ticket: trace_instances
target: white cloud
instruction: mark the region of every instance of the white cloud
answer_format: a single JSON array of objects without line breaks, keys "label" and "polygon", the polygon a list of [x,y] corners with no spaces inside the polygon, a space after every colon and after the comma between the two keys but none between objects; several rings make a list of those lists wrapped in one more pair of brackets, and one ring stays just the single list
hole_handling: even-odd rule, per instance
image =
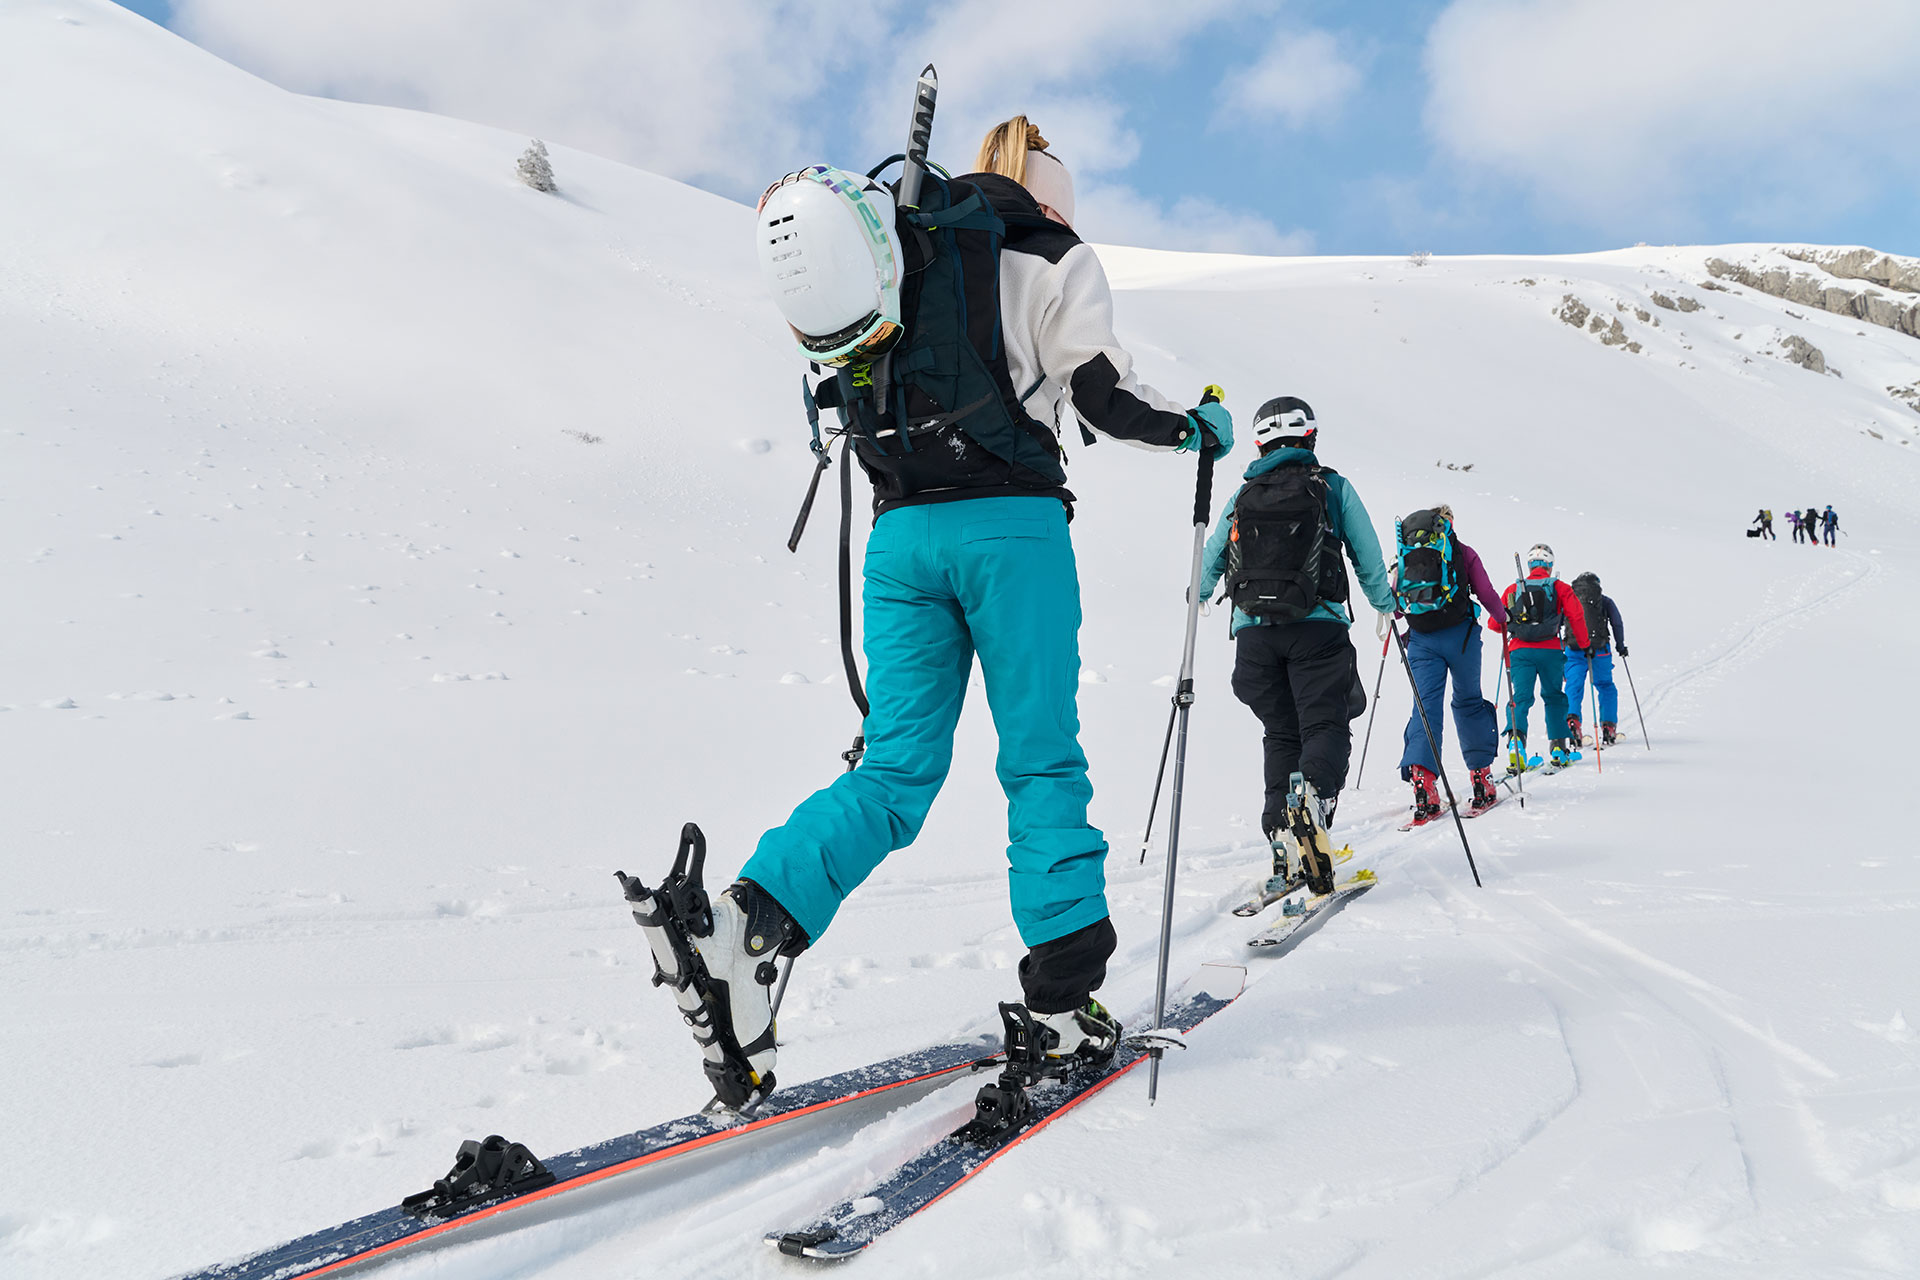
[{"label": "white cloud", "polygon": [[750,200],[772,176],[818,158],[854,165],[903,148],[914,79],[926,60],[938,63],[942,87],[932,157],[961,171],[970,167],[985,128],[1018,112],[1036,121],[1079,180],[1078,218],[1115,242],[1270,253],[1301,251],[1306,241],[1257,217],[1187,196],[1168,207],[1099,177],[1129,169],[1141,154],[1134,106],[1115,90],[1125,72],[1178,67],[1210,29],[1249,10],[1248,0],[1048,0],[963,0],[930,10],[901,0],[702,0],[326,0],[175,0],[174,29],[222,57],[294,91],[428,110],[539,136]]},{"label": "white cloud", "polygon": [[1288,256],[1312,253],[1312,234],[1304,230],[1284,231],[1254,214],[1228,209],[1202,197],[1182,196],[1166,208],[1128,186],[1098,185],[1077,192],[1076,229],[1083,238],[1098,243],[1193,251]]},{"label": "white cloud", "polygon": [[699,5],[650,0],[326,0],[175,0],[174,28],[214,53],[293,90],[362,101],[415,107],[542,136],[668,174],[746,192],[820,148],[817,126],[797,105],[874,58],[885,29],[883,0],[837,0],[831,7],[800,0],[704,0]]},{"label": "white cloud", "polygon": [[1224,89],[1225,100],[1217,122],[1230,122],[1239,117],[1280,121],[1294,129],[1334,116],[1363,81],[1359,67],[1342,53],[1338,40],[1329,32],[1316,29],[1302,32],[1282,31],[1276,34],[1259,60],[1229,77]]},{"label": "white cloud", "polygon": [[1674,208],[1713,198],[1831,212],[1873,195],[1873,188],[1920,177],[1920,149],[1912,146],[1914,67],[1920,64],[1920,5],[1911,0],[1829,0],[1817,7],[1783,0],[1455,0],[1431,28],[1425,55],[1430,84],[1424,120],[1435,140],[1457,159],[1524,183],[1555,211],[1598,224],[1671,220]]}]

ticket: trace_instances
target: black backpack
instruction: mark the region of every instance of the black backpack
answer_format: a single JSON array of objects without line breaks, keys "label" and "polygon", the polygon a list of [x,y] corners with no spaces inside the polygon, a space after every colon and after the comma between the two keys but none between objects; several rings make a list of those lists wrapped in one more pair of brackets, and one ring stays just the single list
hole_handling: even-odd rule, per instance
[{"label": "black backpack", "polygon": [[1514,641],[1533,642],[1558,639],[1564,622],[1553,578],[1529,579],[1516,583],[1512,604],[1508,611],[1508,634]]},{"label": "black backpack", "polygon": [[1577,576],[1570,585],[1575,595],[1582,604],[1590,642],[1595,649],[1608,647],[1610,639],[1607,617],[1600,583],[1596,575],[1589,572]]},{"label": "black backpack", "polygon": [[1436,509],[1423,509],[1396,522],[1396,594],[1412,630],[1428,633],[1451,628],[1472,615],[1472,604],[1450,522],[1442,518]]},{"label": "black backpack", "polygon": [[[843,410],[859,461],[874,483],[876,513],[929,491],[982,488],[1064,492],[1063,454],[1052,431],[1027,414],[1011,379],[1002,338],[999,285],[1000,255],[1009,226],[982,188],[994,176],[977,175],[983,182],[947,178],[929,171],[917,211],[898,211],[896,227],[904,253],[901,311],[904,336],[870,368],[842,368],[810,394],[809,415],[816,418],[818,407]],[[1008,212],[1024,223],[1025,209]],[[1035,205],[1030,217],[1046,222]]]},{"label": "black backpack", "polygon": [[1348,599],[1348,579],[1341,557],[1341,538],[1333,526],[1329,504],[1328,468],[1303,463],[1280,466],[1246,482],[1234,501],[1225,588],[1237,609],[1270,623],[1303,620],[1320,602],[1343,603]]}]

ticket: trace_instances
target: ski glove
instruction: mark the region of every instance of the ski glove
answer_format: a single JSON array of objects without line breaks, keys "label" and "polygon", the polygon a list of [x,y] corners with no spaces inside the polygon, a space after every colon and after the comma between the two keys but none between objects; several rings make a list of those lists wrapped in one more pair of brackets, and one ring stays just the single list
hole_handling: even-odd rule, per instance
[{"label": "ski glove", "polygon": [[1624,643],[1618,643],[1617,648],[1618,652],[1622,658],[1630,656],[1627,648]]},{"label": "ski glove", "polygon": [[1188,415],[1197,429],[1185,437],[1178,446],[1178,451],[1197,451],[1203,442],[1210,448],[1211,454],[1216,461],[1230,453],[1233,441],[1232,419],[1227,410],[1217,402],[1210,402],[1189,410]]},{"label": "ski glove", "polygon": [[1387,614],[1376,611],[1376,621],[1375,632],[1376,638],[1384,643],[1388,637],[1391,624],[1391,620]]}]

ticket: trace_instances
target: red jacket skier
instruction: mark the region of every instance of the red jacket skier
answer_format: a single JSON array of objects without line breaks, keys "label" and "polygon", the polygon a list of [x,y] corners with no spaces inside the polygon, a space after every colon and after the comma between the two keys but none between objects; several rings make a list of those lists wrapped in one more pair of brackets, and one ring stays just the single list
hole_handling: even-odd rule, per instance
[{"label": "red jacket skier", "polygon": [[[1563,626],[1579,649],[1591,646],[1582,604],[1569,586],[1555,577],[1553,550],[1545,544],[1536,544],[1526,556],[1526,578],[1508,587],[1501,598],[1508,614],[1505,625],[1490,616],[1489,628],[1506,633],[1507,665],[1512,696],[1508,706],[1507,731],[1510,773],[1522,772],[1527,766],[1525,743],[1529,714],[1538,686],[1549,734],[1563,733],[1569,711],[1565,695],[1561,634]],[[1557,765],[1570,764],[1572,749],[1564,737],[1551,737],[1552,761]]]}]

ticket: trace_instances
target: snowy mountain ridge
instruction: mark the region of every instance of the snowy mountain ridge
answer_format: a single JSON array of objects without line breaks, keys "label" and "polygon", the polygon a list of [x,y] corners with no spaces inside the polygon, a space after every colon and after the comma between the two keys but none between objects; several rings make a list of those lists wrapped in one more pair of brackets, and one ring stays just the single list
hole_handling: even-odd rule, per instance
[{"label": "snowy mountain ridge", "polygon": [[[809,790],[830,781],[856,724],[839,676],[829,495],[797,557],[783,545],[808,474],[797,359],[757,280],[740,206],[549,142],[559,191],[540,195],[513,176],[527,138],[426,115],[301,98],[253,79],[103,0],[17,0],[0,11],[0,105],[24,127],[0,133],[0,423],[0,777],[0,1073],[23,1168],[0,1192],[0,1271],[29,1277],[168,1276],[391,1202],[440,1175],[461,1138],[499,1132],[551,1153],[692,1111],[705,1101],[692,1044],[660,992],[610,872],[660,872],[683,820],[705,825],[720,878]],[[1270,394],[1302,394],[1323,420],[1323,458],[1352,480],[1384,534],[1397,514],[1445,499],[1498,580],[1513,551],[1546,539],[1568,575],[1592,567],[1621,604],[1652,747],[1617,750],[1468,825],[1488,887],[1476,892],[1450,829],[1397,833],[1406,678],[1388,670],[1363,778],[1342,800],[1340,830],[1383,883],[1284,962],[1262,965],[1226,909],[1260,873],[1258,726],[1230,694],[1223,617],[1203,621],[1175,963],[1246,962],[1252,985],[1164,1074],[1157,1108],[1124,1086],[1004,1161],[886,1243],[888,1274],[1186,1274],[1412,1275],[1907,1274],[1920,1256],[1920,1052],[1903,1010],[1920,1006],[1909,941],[1920,873],[1906,858],[1907,639],[1914,625],[1917,340],[1711,271],[1715,259],[1766,276],[1853,261],[1840,249],[1760,245],[1629,249],[1563,257],[1265,259],[1101,248],[1143,377],[1182,398],[1218,381],[1239,418]],[[992,1025],[1021,951],[1008,919],[991,723],[972,705],[928,831],[866,884],[794,974],[780,1071],[796,1081]],[[1180,639],[1193,473],[1185,460],[1069,441],[1085,613],[1081,707],[1121,944],[1105,996],[1130,1012],[1150,997],[1161,870],[1136,852]],[[743,1187],[722,1170],[394,1269],[394,1274],[608,1276],[785,1274],[758,1233],[803,1219],[951,1122],[961,1089],[745,1170]],[[1834,503],[1845,535],[1832,551],[1740,537],[1755,510]],[[1365,626],[1354,633],[1370,686],[1381,659]]]}]

